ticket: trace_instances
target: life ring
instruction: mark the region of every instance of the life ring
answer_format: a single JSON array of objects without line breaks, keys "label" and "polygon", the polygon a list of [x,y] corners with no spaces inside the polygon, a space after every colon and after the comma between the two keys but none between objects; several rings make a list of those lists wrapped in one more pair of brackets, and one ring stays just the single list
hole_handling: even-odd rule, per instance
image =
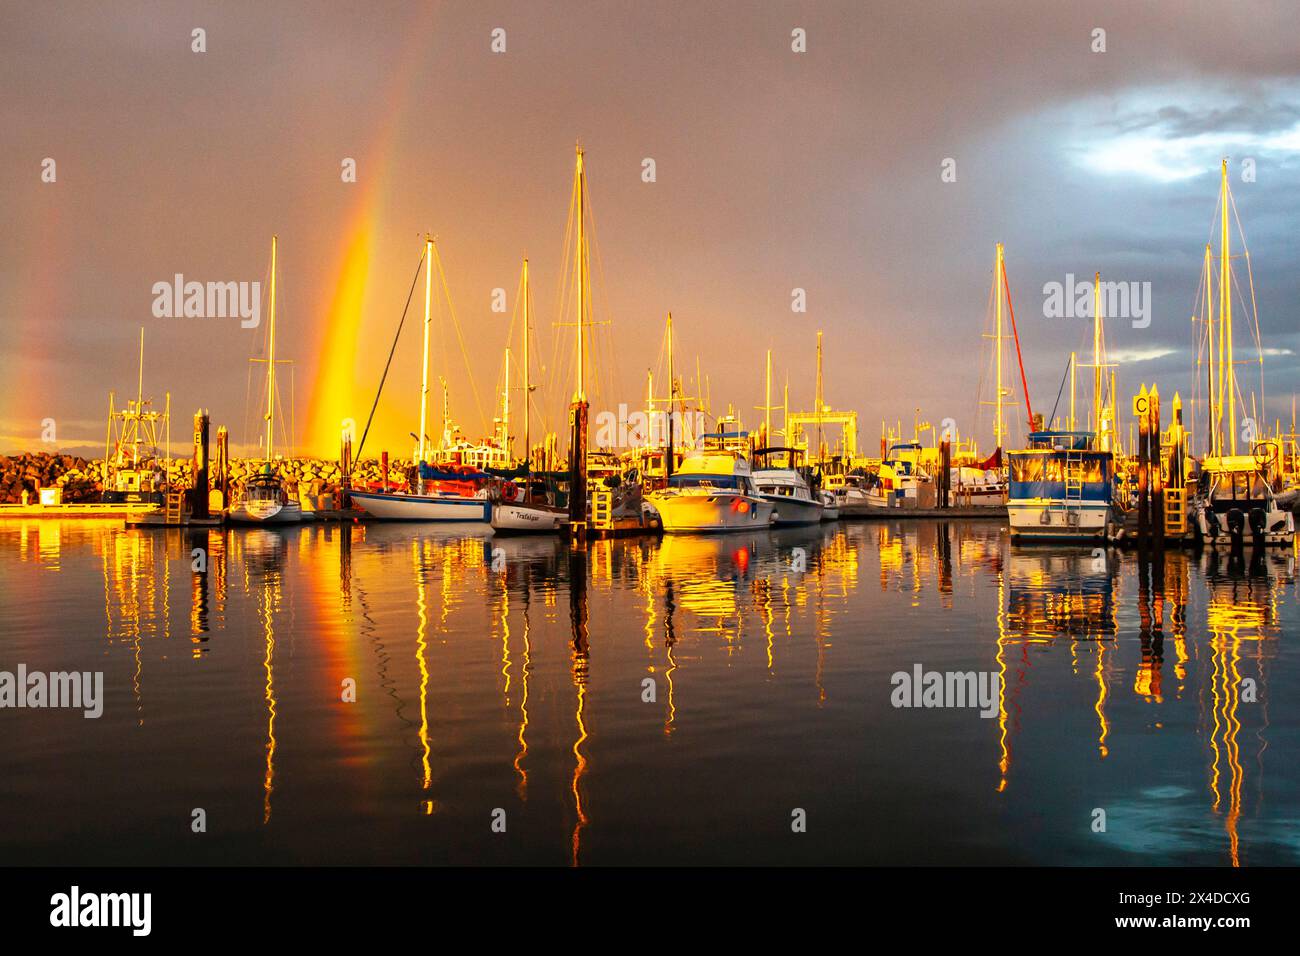
[{"label": "life ring", "polygon": [[506,481],[502,488],[502,500],[508,503],[516,500],[518,496],[518,489],[513,481]]}]

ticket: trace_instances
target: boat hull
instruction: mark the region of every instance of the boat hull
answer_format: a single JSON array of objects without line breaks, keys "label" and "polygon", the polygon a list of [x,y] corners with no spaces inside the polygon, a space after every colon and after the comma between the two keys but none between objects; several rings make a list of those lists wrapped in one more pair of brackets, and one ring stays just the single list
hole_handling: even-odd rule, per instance
[{"label": "boat hull", "polygon": [[773,526],[806,525],[820,523],[823,519],[824,507],[821,502],[780,495],[764,495],[764,499],[772,504],[773,512]]},{"label": "boat hull", "polygon": [[372,517],[380,520],[429,522],[490,523],[493,504],[487,499],[446,496],[428,496],[358,492],[352,492],[350,496],[352,501]]},{"label": "boat hull", "polygon": [[493,506],[490,521],[493,528],[497,531],[511,533],[556,533],[567,523],[567,514],[559,509],[526,504],[498,503]]},{"label": "boat hull", "polygon": [[1110,537],[1116,524],[1112,507],[1106,502],[1063,503],[1052,499],[1030,500],[1021,499],[1008,502],[1008,517],[1012,536],[1023,539],[1068,540],[1090,540]]},{"label": "boat hull", "polygon": [[[1228,523],[1225,515],[1218,515],[1217,530],[1212,530],[1207,520],[1204,507],[1200,506],[1195,509],[1193,516],[1200,538],[1205,545],[1215,549],[1224,550],[1256,544],[1257,538],[1247,521],[1240,535],[1234,536],[1228,528]],[[1258,541],[1267,546],[1290,546],[1295,540],[1294,514],[1275,506],[1266,513],[1263,535],[1259,536]]]},{"label": "boat hull", "polygon": [[303,520],[302,508],[297,501],[278,502],[259,500],[237,502],[230,508],[226,518],[230,521],[241,524],[264,525],[296,524]]},{"label": "boat hull", "polygon": [[710,495],[677,494],[653,498],[651,502],[655,509],[665,533],[703,533],[748,530],[772,525],[773,511],[771,504],[765,499],[739,495],[714,494]]}]

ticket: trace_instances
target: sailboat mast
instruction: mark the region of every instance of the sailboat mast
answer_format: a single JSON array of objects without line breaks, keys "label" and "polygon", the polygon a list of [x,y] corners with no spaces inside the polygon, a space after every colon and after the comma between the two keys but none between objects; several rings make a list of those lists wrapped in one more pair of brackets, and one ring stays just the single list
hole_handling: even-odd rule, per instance
[{"label": "sailboat mast", "polygon": [[1002,375],[1003,349],[1002,339],[1003,319],[1002,300],[1003,244],[997,243],[994,275],[996,310],[995,337],[996,396],[995,427],[995,445],[999,450],[1003,447],[1005,434],[1003,402],[1004,398],[1003,379]]},{"label": "sailboat mast", "polygon": [[277,261],[277,237],[273,235],[272,246],[269,335],[267,388],[268,398],[266,447],[266,457],[268,462],[274,461],[273,444],[275,397],[275,327],[277,287],[276,283]]},{"label": "sailboat mast", "polygon": [[510,366],[511,352],[508,345],[505,351],[505,385],[503,398],[502,434],[503,446],[507,453],[507,462],[510,458],[510,435],[509,431],[510,411]]},{"label": "sailboat mast", "polygon": [[769,446],[771,442],[771,399],[770,395],[771,387],[771,366],[772,352],[769,347],[766,354],[764,421],[764,443]]},{"label": "sailboat mast", "polygon": [[823,389],[823,366],[822,362],[823,354],[822,345],[823,333],[820,329],[817,334],[817,365],[815,402],[816,406],[816,420],[815,445],[816,461],[821,462],[822,444],[822,429]]},{"label": "sailboat mast", "polygon": [[[426,280],[425,289],[424,322],[422,360],[422,377],[420,407],[420,423],[418,439],[418,459],[417,466],[426,460],[427,406],[430,338],[432,290],[433,244],[432,237],[426,233],[425,260]],[[423,479],[419,478],[417,483],[419,487],[419,493],[423,494]]]},{"label": "sailboat mast", "polygon": [[1092,425],[1097,435],[1098,447],[1102,447],[1102,407],[1103,379],[1101,353],[1102,343],[1102,321],[1100,291],[1100,274],[1098,270],[1094,277],[1094,344],[1093,364],[1094,376]]},{"label": "sailboat mast", "polygon": [[676,393],[675,367],[673,357],[673,329],[671,311],[667,316],[668,373],[669,381],[669,392],[667,409],[668,415],[667,425],[668,429],[667,452],[665,462],[665,471],[666,477],[671,478],[674,472],[675,456],[674,400]]},{"label": "sailboat mast", "polygon": [[1221,240],[1220,263],[1220,307],[1221,341],[1225,352],[1224,359],[1226,368],[1220,370],[1226,381],[1229,418],[1229,439],[1232,456],[1237,454],[1235,368],[1234,363],[1231,307],[1228,160],[1224,158],[1221,167]]},{"label": "sailboat mast", "polygon": [[523,259],[523,289],[524,311],[523,350],[524,378],[523,397],[523,431],[526,466],[529,476],[531,475],[530,421],[530,354],[529,350],[530,326],[530,302],[528,264],[528,258]]},{"label": "sailboat mast", "polygon": [[585,229],[585,185],[584,154],[580,145],[576,151],[575,187],[577,194],[577,268],[579,273],[577,284],[577,388],[574,401],[585,402],[585,342],[584,325],[587,311],[586,294],[587,268],[587,255]]},{"label": "sailboat mast", "polygon": [[1220,427],[1219,415],[1220,406],[1216,399],[1216,374],[1214,316],[1212,300],[1212,246],[1207,242],[1205,250],[1204,270],[1205,274],[1205,316],[1208,337],[1207,348],[1207,429],[1208,453],[1215,456],[1221,454]]},{"label": "sailboat mast", "polygon": [[146,331],[141,326],[140,335],[138,377],[138,386],[137,409],[142,405],[143,395],[143,388],[142,384],[143,380],[144,333]]}]

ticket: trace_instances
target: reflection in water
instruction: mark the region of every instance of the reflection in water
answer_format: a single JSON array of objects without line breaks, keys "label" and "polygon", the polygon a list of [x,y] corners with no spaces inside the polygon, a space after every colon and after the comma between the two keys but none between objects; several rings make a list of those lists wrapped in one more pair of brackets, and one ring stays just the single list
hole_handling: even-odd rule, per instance
[{"label": "reflection in water", "polygon": [[575,760],[572,782],[572,790],[576,820],[572,837],[572,865],[579,866],[580,833],[589,821],[583,808],[580,781],[587,767],[587,759],[581,747],[589,739],[585,718],[585,708],[587,685],[589,677],[589,656],[586,554],[578,548],[571,548],[569,554],[570,617],[572,630],[572,677],[576,690],[575,719],[578,735],[572,747]]},{"label": "reflection in water", "polygon": [[[1296,749],[1298,655],[1281,637],[1296,629],[1294,554],[1156,554],[1012,545],[993,523],[877,521],[734,535],[603,541],[577,552],[555,539],[493,539],[463,530],[374,525],[146,532],[103,524],[0,522],[0,594],[12,625],[0,639],[7,659],[79,661],[104,670],[108,705],[94,742],[23,714],[12,742],[26,789],[0,794],[0,810],[12,823],[0,845],[17,859],[43,834],[61,834],[54,804],[13,794],[74,792],[86,774],[112,780],[130,765],[131,801],[78,807],[88,834],[102,836],[154,811],[151,795],[199,789],[230,823],[225,849],[235,861],[471,861],[599,863],[638,861],[650,841],[674,862],[788,860],[755,823],[776,807],[828,800],[847,809],[817,848],[823,859],[848,862],[910,862],[923,832],[929,861],[1278,864],[1298,858],[1288,822],[1300,813],[1290,769],[1266,753]],[[943,671],[996,670],[1002,677],[995,720],[891,710],[889,674],[919,662]],[[1109,842],[1076,843],[1078,800],[1102,801],[1155,820],[1134,838],[1117,812]],[[488,809],[513,806],[510,841],[476,842]],[[148,830],[135,840],[166,863],[180,852]],[[344,833],[339,849],[306,836],[318,818]],[[338,678],[358,674],[359,701],[339,711]],[[646,675],[658,682],[658,706],[634,696]],[[171,632],[190,634],[187,655],[168,647]],[[65,857],[82,860],[87,842],[67,840]],[[600,642],[601,668],[591,668],[592,630]],[[214,729],[195,749],[195,719]],[[247,786],[261,779],[260,814]]]}]

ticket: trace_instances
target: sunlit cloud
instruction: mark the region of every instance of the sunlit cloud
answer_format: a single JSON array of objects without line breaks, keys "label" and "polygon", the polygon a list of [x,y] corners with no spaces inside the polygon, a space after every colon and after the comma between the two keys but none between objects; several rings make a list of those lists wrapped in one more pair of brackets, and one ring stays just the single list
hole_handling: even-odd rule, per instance
[{"label": "sunlit cloud", "polygon": [[1118,363],[1127,364],[1153,361],[1179,354],[1179,350],[1165,347],[1150,347],[1139,349],[1111,349],[1110,358]]},{"label": "sunlit cloud", "polygon": [[[1212,171],[1221,157],[1275,161],[1300,155],[1300,113],[1292,103],[1300,100],[1300,90],[1288,89],[1259,94],[1264,106],[1246,105],[1224,93],[1212,91],[1143,90],[1121,95],[1119,102],[1094,98],[1076,105],[1082,122],[1069,149],[1078,165],[1098,174],[1139,176],[1164,184],[1185,181]],[[1104,111],[1112,117],[1098,121],[1088,119]],[[1270,97],[1279,102],[1269,105]]]}]

